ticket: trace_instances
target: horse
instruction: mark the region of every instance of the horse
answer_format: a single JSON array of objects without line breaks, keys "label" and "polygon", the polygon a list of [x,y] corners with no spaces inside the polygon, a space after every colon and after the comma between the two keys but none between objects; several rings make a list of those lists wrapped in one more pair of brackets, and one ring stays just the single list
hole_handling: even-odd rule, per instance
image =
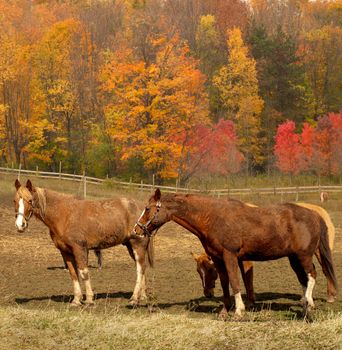
[{"label": "horse", "polygon": [[[30,218],[34,216],[48,227],[52,241],[59,250],[67,264],[72,281],[74,294],[71,305],[77,306],[83,303],[90,305],[94,304],[94,294],[92,289],[88,267],[88,250],[99,250],[122,244],[126,246],[130,255],[136,264],[137,276],[135,287],[130,300],[130,305],[135,305],[146,298],[145,272],[146,268],[146,252],[149,264],[153,266],[153,245],[150,237],[131,235],[132,228],[142,208],[135,201],[125,198],[116,198],[96,201],[78,199],[73,196],[56,192],[46,188],[34,187],[31,181],[27,180],[26,187],[21,185],[18,178],[15,182],[16,191],[14,200],[16,217],[15,224],[19,232],[24,232],[28,225]],[[86,298],[84,302],[80,284],[80,278],[84,281],[86,292]]]},{"label": "horse", "polygon": [[[203,292],[206,297],[210,297],[214,295],[215,283],[218,277],[215,267],[210,257],[205,252],[198,255],[192,253],[197,265],[197,271],[199,274],[202,282]],[[325,222],[328,230],[329,244],[330,249],[332,250],[334,245],[335,229],[330,217],[326,210],[319,206],[307,203],[297,202],[297,205],[316,211],[322,218]],[[246,289],[248,302],[253,303],[253,298],[250,296],[254,296],[253,277],[253,263],[251,262],[243,261],[246,274],[246,281],[244,281]],[[330,278],[323,269],[323,272],[327,279],[327,302],[332,303],[335,301],[336,294],[336,290]],[[323,267],[320,256],[319,249],[316,248],[315,255],[319,263]],[[248,205],[255,206],[249,203],[245,203]]]},{"label": "horse", "polygon": [[320,200],[322,203],[328,201],[329,196],[328,193],[329,192],[322,191],[320,194]]},{"label": "horse", "polygon": [[[211,299],[214,295],[215,284],[218,276],[215,266],[210,256],[209,256],[204,252],[198,255],[192,252],[191,254],[195,261],[196,262],[197,270],[202,282],[203,292],[204,296]],[[253,285],[253,263],[249,261],[243,261],[242,264],[239,260],[239,266],[245,287],[246,291],[247,299],[247,303],[251,305],[255,304],[255,297]]]},{"label": "horse", "polygon": [[251,207],[238,200],[226,200],[190,194],[167,194],[162,197],[160,189],[156,189],[133,228],[133,233],[142,233],[147,236],[152,236],[153,232],[169,221],[173,221],[187,229],[199,238],[206,252],[211,258],[219,275],[223,293],[224,306],[220,313],[221,318],[225,318],[230,307],[229,282],[235,298],[235,317],[240,318],[245,310],[245,306],[241,296],[240,285],[237,270],[240,261],[266,261],[287,257],[304,291],[303,314],[305,318],[314,306],[312,294],[315,283],[316,273],[313,261],[314,252],[318,247],[323,268],[331,280],[336,290],[337,284],[334,267],[328,240],[327,227],[321,216],[314,211],[291,203],[278,204],[265,207]]}]

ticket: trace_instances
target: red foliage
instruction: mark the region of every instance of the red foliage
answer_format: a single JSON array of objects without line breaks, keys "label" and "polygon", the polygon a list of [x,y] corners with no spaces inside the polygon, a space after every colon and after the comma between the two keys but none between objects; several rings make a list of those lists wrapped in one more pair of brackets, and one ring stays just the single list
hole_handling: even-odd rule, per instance
[{"label": "red foliage", "polygon": [[189,165],[198,172],[219,175],[226,175],[240,171],[241,164],[244,158],[237,148],[237,137],[234,130],[234,126],[231,121],[221,119],[217,124],[211,127],[201,125],[196,128],[195,135],[189,143],[189,145],[193,150]]},{"label": "red foliage", "polygon": [[301,157],[300,161],[301,169],[305,171],[310,170],[312,165],[313,149],[314,128],[309,124],[308,123],[304,123],[302,132],[301,137]]},{"label": "red foliage", "polygon": [[286,121],[286,122],[278,126],[276,137],[275,152],[277,159],[276,164],[279,169],[283,172],[292,174],[296,174],[301,171],[300,165],[301,155],[300,136],[295,133],[295,123],[292,121]]},{"label": "red foliage", "polygon": [[342,113],[331,113],[323,117],[319,118],[316,128],[304,123],[301,135],[295,133],[295,124],[292,120],[279,125],[276,137],[275,152],[277,160],[276,164],[279,169],[286,173],[296,174],[301,171],[312,170],[319,174],[325,175],[342,173]]},{"label": "red foliage", "polygon": [[317,127],[315,131],[314,144],[314,154],[313,159],[314,163],[313,166],[315,170],[321,174],[327,175],[330,174],[341,174],[342,170],[342,114],[329,113],[327,116],[321,117],[318,121]]}]

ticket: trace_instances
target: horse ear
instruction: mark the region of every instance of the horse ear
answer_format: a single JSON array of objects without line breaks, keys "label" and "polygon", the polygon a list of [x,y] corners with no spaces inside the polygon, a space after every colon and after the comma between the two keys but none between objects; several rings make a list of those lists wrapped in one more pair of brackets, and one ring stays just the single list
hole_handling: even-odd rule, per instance
[{"label": "horse ear", "polygon": [[15,187],[17,191],[21,186],[21,184],[19,180],[17,178],[15,181]]},{"label": "horse ear", "polygon": [[192,257],[197,261],[197,260],[199,256],[196,254],[192,252],[191,253]]},{"label": "horse ear", "polygon": [[161,196],[161,192],[159,188],[157,188],[154,195],[154,200],[156,201],[160,201]]},{"label": "horse ear", "polygon": [[32,192],[34,191],[34,188],[31,181],[28,179],[26,183],[26,186],[29,191]]}]

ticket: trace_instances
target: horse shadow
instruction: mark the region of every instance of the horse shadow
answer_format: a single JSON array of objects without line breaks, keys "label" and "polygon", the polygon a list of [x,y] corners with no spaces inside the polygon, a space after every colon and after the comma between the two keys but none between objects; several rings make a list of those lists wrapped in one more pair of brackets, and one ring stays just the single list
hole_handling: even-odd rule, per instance
[{"label": "horse shadow", "polygon": [[[15,302],[19,304],[23,304],[28,303],[34,301],[45,301],[50,300],[59,303],[67,303],[65,304],[71,303],[72,300],[74,296],[72,295],[53,295],[51,296],[46,296],[27,298],[17,298],[16,297]],[[96,293],[94,296],[94,300],[107,299],[125,299],[129,300],[132,294],[131,292],[119,291],[120,292],[106,293]]]},{"label": "horse shadow", "polygon": [[[256,303],[247,306],[247,310],[251,312],[260,312],[265,310],[281,312],[290,312],[299,318],[302,318],[302,312],[301,295],[290,293],[278,293],[267,292],[256,294]],[[177,303],[178,305],[185,304],[185,308],[191,312],[212,314],[213,313],[217,313],[223,308],[223,297],[216,297],[208,298],[203,296],[184,303]],[[176,305],[172,303],[168,304],[158,304],[158,307],[162,309]],[[231,307],[230,311],[234,311],[234,297],[231,297]],[[315,301],[324,302],[324,299],[320,298],[315,298]],[[246,300],[246,296],[244,295],[244,299]],[[287,300],[289,301],[284,301],[281,299]]]},{"label": "horse shadow", "polygon": [[[47,267],[47,270],[52,270],[50,271],[59,270],[63,270],[68,271],[68,269],[64,266],[51,266]],[[93,269],[100,269],[96,266],[92,265],[88,265],[88,268]]]}]

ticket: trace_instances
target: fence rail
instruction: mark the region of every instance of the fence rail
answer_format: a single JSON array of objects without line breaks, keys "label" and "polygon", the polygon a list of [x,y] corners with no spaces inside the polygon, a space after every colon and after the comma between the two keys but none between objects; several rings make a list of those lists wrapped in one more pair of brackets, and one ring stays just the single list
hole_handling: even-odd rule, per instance
[{"label": "fence rail", "polygon": [[[295,194],[310,193],[318,193],[322,191],[329,192],[342,192],[342,186],[303,186],[281,187],[257,188],[248,188],[232,189],[228,188],[222,189],[203,190],[191,188],[164,186],[157,186],[165,192],[177,193],[204,193],[215,196],[244,195],[257,194],[268,195],[266,194],[275,195]],[[0,174],[14,174],[18,179],[22,175],[30,175],[38,177],[80,182],[84,183],[84,198],[86,195],[86,185],[89,184],[99,185],[109,181],[116,186],[125,189],[134,189],[142,191],[147,191],[151,192],[156,186],[154,184],[150,184],[119,181],[112,179],[101,179],[84,175],[70,174],[59,172],[50,172],[35,170],[28,170],[17,168],[19,169],[0,167]]]}]

